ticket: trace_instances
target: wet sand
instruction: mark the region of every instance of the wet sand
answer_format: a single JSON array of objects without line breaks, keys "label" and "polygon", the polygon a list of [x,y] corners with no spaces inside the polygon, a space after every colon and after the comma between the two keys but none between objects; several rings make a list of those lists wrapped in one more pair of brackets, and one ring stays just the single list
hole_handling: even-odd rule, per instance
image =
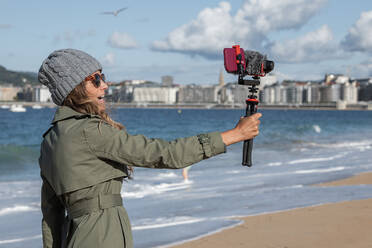
[{"label": "wet sand", "polygon": [[[366,199],[337,203],[327,204],[255,216],[245,217],[241,219],[244,223],[235,227],[179,245],[172,246],[172,248],[246,248],[250,247],[257,248],[312,248],[316,247],[333,248],[372,248],[372,199]],[[331,186],[350,185],[372,184],[372,172],[370,173],[364,173],[342,180],[314,185],[325,187]]]}]

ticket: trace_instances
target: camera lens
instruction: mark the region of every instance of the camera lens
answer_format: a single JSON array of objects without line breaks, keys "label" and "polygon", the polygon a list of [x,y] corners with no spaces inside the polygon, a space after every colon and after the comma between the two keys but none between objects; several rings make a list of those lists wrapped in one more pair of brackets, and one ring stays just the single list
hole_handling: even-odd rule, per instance
[{"label": "camera lens", "polygon": [[274,69],[274,61],[266,60],[263,62],[263,67],[264,67],[263,69],[265,73],[268,73]]}]

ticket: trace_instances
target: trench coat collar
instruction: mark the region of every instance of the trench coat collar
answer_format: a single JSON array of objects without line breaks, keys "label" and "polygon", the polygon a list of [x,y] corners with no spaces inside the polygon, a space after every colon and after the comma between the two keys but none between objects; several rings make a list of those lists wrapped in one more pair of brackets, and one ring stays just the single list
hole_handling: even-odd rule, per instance
[{"label": "trench coat collar", "polygon": [[52,124],[56,123],[56,122],[68,119],[73,118],[79,119],[87,117],[96,118],[100,118],[100,116],[91,114],[86,114],[78,112],[67,106],[62,106],[57,109],[53,119],[51,123]]}]

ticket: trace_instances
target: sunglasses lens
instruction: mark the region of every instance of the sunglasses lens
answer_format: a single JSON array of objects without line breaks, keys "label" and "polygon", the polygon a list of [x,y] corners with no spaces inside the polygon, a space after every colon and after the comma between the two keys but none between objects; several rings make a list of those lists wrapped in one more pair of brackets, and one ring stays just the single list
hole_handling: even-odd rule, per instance
[{"label": "sunglasses lens", "polygon": [[106,82],[105,74],[101,74],[101,77],[102,81]]},{"label": "sunglasses lens", "polygon": [[96,87],[98,88],[100,85],[100,81],[101,79],[99,75],[97,74],[95,75],[94,76],[94,81],[93,81]]}]

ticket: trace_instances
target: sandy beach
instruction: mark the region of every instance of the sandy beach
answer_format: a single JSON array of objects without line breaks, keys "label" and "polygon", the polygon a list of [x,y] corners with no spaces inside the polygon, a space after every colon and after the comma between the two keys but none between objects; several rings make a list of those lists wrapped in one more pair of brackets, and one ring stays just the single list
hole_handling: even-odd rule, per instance
[{"label": "sandy beach", "polygon": [[[261,215],[242,218],[243,224],[179,245],[172,246],[172,248],[244,248],[250,247],[259,248],[308,248],[319,247],[330,248],[334,247],[341,248],[372,248],[372,199],[366,199],[337,203],[327,204]],[[342,180],[314,185],[324,187],[346,185],[353,185],[372,184],[372,172],[368,173],[364,173]]]}]

